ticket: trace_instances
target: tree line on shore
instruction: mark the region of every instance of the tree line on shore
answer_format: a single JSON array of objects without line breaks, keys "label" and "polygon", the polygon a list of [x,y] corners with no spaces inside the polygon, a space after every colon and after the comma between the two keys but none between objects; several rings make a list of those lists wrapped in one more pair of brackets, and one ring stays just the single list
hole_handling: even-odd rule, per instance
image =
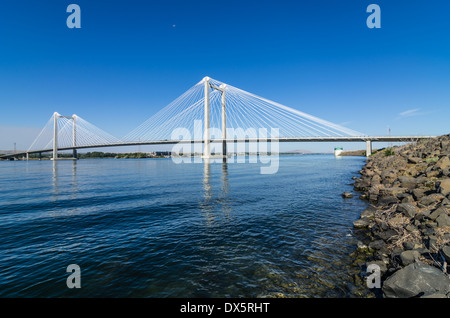
[{"label": "tree line on shore", "polygon": [[[78,159],[110,159],[108,158],[115,159],[134,159],[155,158],[162,158],[170,156],[170,152],[156,152],[146,153],[142,152],[126,153],[99,152],[98,152],[93,152],[79,153],[77,156]],[[50,159],[52,156],[52,154],[42,154],[41,156],[38,154],[30,154],[29,157],[31,159],[40,159],[38,158],[46,159]],[[63,158],[73,158],[73,153],[62,153],[57,156]]]}]

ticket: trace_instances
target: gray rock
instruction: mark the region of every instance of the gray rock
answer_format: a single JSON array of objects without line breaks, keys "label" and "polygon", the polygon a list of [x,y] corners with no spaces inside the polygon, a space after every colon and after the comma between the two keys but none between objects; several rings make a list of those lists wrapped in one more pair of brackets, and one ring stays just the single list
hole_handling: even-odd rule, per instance
[{"label": "gray rock", "polygon": [[377,202],[378,198],[378,195],[374,194],[370,194],[368,199],[372,202]]},{"label": "gray rock", "polygon": [[410,218],[412,218],[417,214],[416,209],[417,208],[413,205],[408,203],[402,203],[398,205],[397,210],[397,211]]},{"label": "gray rock", "polygon": [[362,191],[367,191],[370,186],[370,182],[365,179],[356,179],[354,185],[355,190]]},{"label": "gray rock", "polygon": [[450,168],[447,168],[443,170],[442,171],[443,176],[445,176],[450,177]]},{"label": "gray rock", "polygon": [[[436,234],[436,231],[434,227],[426,227],[421,230],[423,231],[421,231],[424,236],[428,236]],[[436,226],[435,222],[434,225]]]},{"label": "gray rock", "polygon": [[444,199],[444,196],[441,194],[433,193],[431,194],[426,196],[420,199],[420,203],[425,206],[427,206],[438,203]]},{"label": "gray rock", "polygon": [[386,169],[381,172],[381,177],[383,181],[388,181],[389,183],[393,182],[396,178],[397,176],[394,170],[392,169]]},{"label": "gray rock", "polygon": [[450,263],[450,246],[446,245],[442,247],[441,252],[441,253],[447,262],[448,263]]},{"label": "gray rock", "polygon": [[408,157],[408,163],[411,163],[416,164],[422,161],[421,158],[417,157]]},{"label": "gray rock", "polygon": [[450,292],[450,278],[440,270],[436,268],[421,262],[415,262],[397,271],[384,282],[382,289],[384,296],[388,298],[408,298],[417,296],[421,296],[437,294],[441,294],[445,295]]},{"label": "gray rock", "polygon": [[439,169],[443,170],[449,167],[450,167],[450,160],[448,156],[444,156],[436,162],[435,167],[439,168]]},{"label": "gray rock", "polygon": [[381,239],[385,241],[387,241],[392,237],[397,235],[399,234],[395,231],[391,229],[388,229],[388,230],[376,233],[376,236]]},{"label": "gray rock", "polygon": [[432,252],[430,250],[424,247],[421,247],[414,249],[419,252],[422,255],[428,255]]},{"label": "gray rock", "polygon": [[428,250],[432,252],[436,252],[437,250],[437,245],[438,247],[437,241],[437,237],[433,235],[428,235],[430,236],[425,237],[425,243]]},{"label": "gray rock", "polygon": [[402,198],[401,197],[401,202],[404,203],[414,203],[415,201],[412,195],[410,194],[404,194]]},{"label": "gray rock", "polygon": [[430,294],[419,297],[421,298],[448,298],[445,294],[441,294],[435,293],[434,294]]},{"label": "gray rock", "polygon": [[375,214],[376,210],[377,211],[375,207],[371,206],[368,206],[361,214],[361,218],[366,218],[370,220],[374,218]]},{"label": "gray rock", "polygon": [[412,250],[414,249],[416,244],[414,242],[406,241],[407,242],[403,242],[403,244],[402,244],[405,250]]},{"label": "gray rock", "polygon": [[385,206],[389,206],[389,205],[398,203],[399,201],[396,197],[388,195],[383,195],[385,196],[381,196],[378,200],[378,205]]},{"label": "gray rock", "polygon": [[450,179],[445,179],[441,181],[439,187],[439,192],[444,195],[448,195],[450,192]]},{"label": "gray rock", "polygon": [[348,192],[345,192],[341,195],[345,198],[352,198],[354,195],[353,194]]},{"label": "gray rock", "polygon": [[435,220],[442,214],[448,214],[447,209],[445,207],[441,206],[432,212],[429,216],[429,217],[431,220]]},{"label": "gray rock", "polygon": [[420,200],[421,198],[425,196],[425,190],[423,189],[413,189],[412,192],[413,196],[416,201]]},{"label": "gray rock", "polygon": [[402,195],[404,194],[407,189],[405,188],[399,187],[395,187],[387,187],[383,189],[380,190],[381,194],[384,195],[391,196],[397,198]]},{"label": "gray rock", "polygon": [[397,179],[400,181],[401,187],[409,189],[414,189],[416,186],[416,179],[412,177],[406,176],[401,176]]},{"label": "gray rock", "polygon": [[[450,208],[450,200],[448,198],[444,198],[444,199],[441,203],[442,205],[447,207]],[[449,197],[450,195],[450,194],[448,195]]]},{"label": "gray rock", "polygon": [[421,177],[417,177],[416,180],[417,184],[419,185],[423,185],[427,184],[430,180],[427,177],[423,176],[419,176]]},{"label": "gray rock", "polygon": [[392,248],[391,253],[391,258],[394,258],[398,256],[398,258],[403,251],[401,247],[395,246],[396,247]]},{"label": "gray rock", "polygon": [[367,228],[369,226],[370,222],[370,220],[366,218],[361,218],[359,219],[354,221],[353,224],[355,228]]},{"label": "gray rock", "polygon": [[385,231],[389,229],[389,224],[388,226],[387,222],[383,221],[380,221],[378,225],[379,225],[379,229],[383,231]]},{"label": "gray rock", "polygon": [[424,248],[422,247],[424,247],[422,243],[415,242],[411,241],[407,241],[402,244],[405,250],[416,250],[420,255],[420,251],[416,249]]},{"label": "gray rock", "polygon": [[439,227],[450,226],[450,217],[446,214],[440,214],[436,219],[437,227]]},{"label": "gray rock", "polygon": [[376,174],[372,177],[371,182],[371,184],[380,184],[381,180],[381,179],[380,175]]},{"label": "gray rock", "polygon": [[420,257],[420,253],[418,251],[414,250],[406,250],[408,251],[403,251],[400,255],[401,262],[403,266],[406,266],[413,263]]},{"label": "gray rock", "polygon": [[357,249],[359,252],[363,252],[364,253],[369,251],[369,250],[368,246],[363,243],[364,242],[358,241],[357,244]]},{"label": "gray rock", "polygon": [[436,177],[441,173],[439,171],[433,170],[434,171],[430,171],[426,173],[427,178],[431,178]]},{"label": "gray rock", "polygon": [[446,149],[450,147],[450,141],[448,140],[441,140],[440,144],[440,148],[445,151]]},{"label": "gray rock", "polygon": [[416,214],[414,218],[419,221],[422,222],[423,222],[428,219],[430,214],[431,214],[431,211],[429,210],[424,210]]},{"label": "gray rock", "polygon": [[387,244],[382,240],[376,240],[369,243],[369,248],[376,250],[386,250],[387,248]]}]

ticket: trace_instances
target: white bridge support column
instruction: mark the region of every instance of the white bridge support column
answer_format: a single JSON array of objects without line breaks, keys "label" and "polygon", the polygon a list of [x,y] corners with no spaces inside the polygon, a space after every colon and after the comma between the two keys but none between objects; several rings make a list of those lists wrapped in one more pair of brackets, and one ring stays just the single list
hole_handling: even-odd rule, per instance
[{"label": "white bridge support column", "polygon": [[57,153],[58,149],[57,148],[58,142],[57,137],[58,139],[58,119],[59,115],[56,111],[53,116],[54,118],[54,124],[53,143],[53,156],[52,160],[57,160]]},{"label": "white bridge support column", "polygon": [[205,109],[204,116],[204,145],[203,158],[210,158],[211,156],[210,141],[210,109],[209,92],[210,90],[209,77],[205,77],[204,80],[204,92],[205,96],[204,105]]},{"label": "white bridge support column", "polygon": [[223,84],[219,87],[222,89],[221,101],[222,111],[222,140],[223,138],[222,147],[222,153],[225,160],[226,160],[227,154],[227,147],[226,140],[227,136],[226,129],[226,103],[225,90],[226,86],[227,85]]},{"label": "white bridge support column", "polygon": [[366,157],[369,157],[372,153],[372,141],[370,140],[366,140]]},{"label": "white bridge support column", "polygon": [[77,149],[75,147],[77,146],[76,139],[76,117],[75,113],[72,117],[73,123],[73,154],[73,158],[76,159],[77,159]]}]

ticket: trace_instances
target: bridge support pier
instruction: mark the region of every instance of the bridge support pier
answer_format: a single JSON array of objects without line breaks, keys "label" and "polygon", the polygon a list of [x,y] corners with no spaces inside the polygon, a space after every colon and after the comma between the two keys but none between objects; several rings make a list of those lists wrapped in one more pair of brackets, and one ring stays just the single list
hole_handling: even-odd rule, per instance
[{"label": "bridge support pier", "polygon": [[226,110],[225,91],[225,84],[222,84],[220,88],[222,89],[221,103],[222,113],[222,137],[223,141],[222,144],[222,148],[223,162],[226,162],[227,156],[227,145],[226,140],[227,136],[226,129]]},{"label": "bridge support pier", "polygon": [[210,88],[209,77],[205,77],[204,80],[204,96],[205,94],[204,101],[204,147],[203,154],[202,158],[206,158],[207,159],[211,157],[210,142],[210,109],[209,92]]},{"label": "bridge support pier", "polygon": [[372,141],[370,140],[366,140],[366,157],[367,157],[371,156],[372,152]]},{"label": "bridge support pier", "polygon": [[58,143],[57,139],[58,135],[58,119],[59,115],[56,111],[54,114],[54,125],[53,144],[53,155],[52,160],[57,160],[57,151],[58,151],[57,147]]},{"label": "bridge support pier", "polygon": [[78,159],[77,156],[77,149],[75,148],[77,145],[76,140],[76,115],[74,114],[72,115],[73,127],[72,135],[73,139],[73,157],[75,160]]},{"label": "bridge support pier", "polygon": [[[227,136],[226,131],[226,98],[225,94],[226,86],[225,84],[220,85],[220,87],[210,83],[210,78],[205,76],[204,80],[204,93],[205,97],[204,102],[204,140],[203,138],[204,148],[202,158],[207,159],[213,157],[211,156],[210,141],[211,143],[210,134],[210,102],[209,97],[210,89],[216,90],[221,92],[221,103],[222,119],[221,123],[222,129],[222,157],[225,163],[227,156],[227,145],[226,140]],[[218,157],[216,154],[214,157]]]}]

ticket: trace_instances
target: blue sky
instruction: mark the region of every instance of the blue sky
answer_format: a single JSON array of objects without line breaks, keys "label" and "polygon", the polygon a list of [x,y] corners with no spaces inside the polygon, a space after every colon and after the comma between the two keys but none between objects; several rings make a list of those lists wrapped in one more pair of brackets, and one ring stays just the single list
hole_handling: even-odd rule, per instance
[{"label": "blue sky", "polygon": [[[213,78],[310,114],[370,135],[386,135],[389,127],[392,135],[438,135],[450,133],[450,1],[361,0],[269,1],[263,0],[197,1],[163,0],[159,1],[47,0],[36,1],[4,0],[0,9],[0,149],[12,149],[15,141],[18,149],[26,149],[54,111],[68,115],[75,113],[106,131],[118,137],[123,136],[207,75]],[[367,5],[377,3],[381,9],[381,29],[369,29],[366,25]],[[81,7],[81,29],[68,29],[66,8],[73,2]],[[290,149],[330,150],[329,145],[293,144]],[[348,148],[364,148],[362,145],[348,145]]]}]

